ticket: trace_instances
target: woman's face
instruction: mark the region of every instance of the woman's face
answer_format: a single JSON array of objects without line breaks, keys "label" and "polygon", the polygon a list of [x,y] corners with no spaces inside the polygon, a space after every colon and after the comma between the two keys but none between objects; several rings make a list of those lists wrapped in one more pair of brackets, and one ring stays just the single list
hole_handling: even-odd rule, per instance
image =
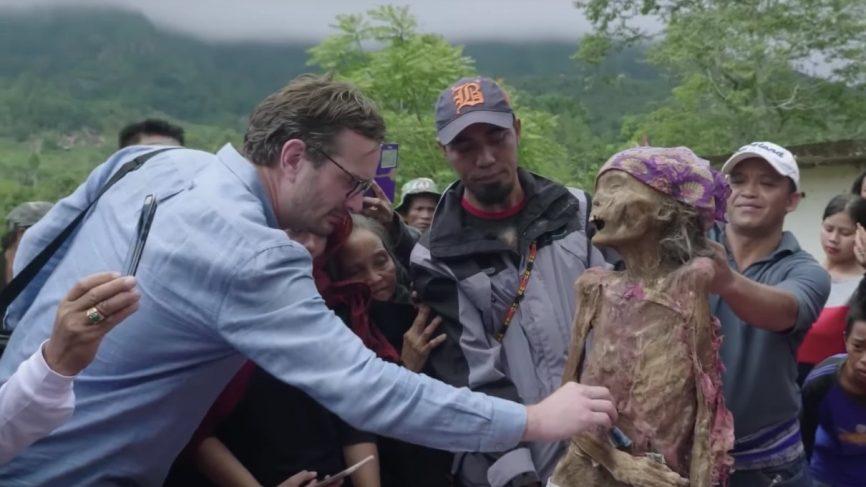
[{"label": "woman's face", "polygon": [[860,195],[862,198],[866,198],[866,177],[864,177],[861,183],[860,191]]},{"label": "woman's face", "polygon": [[340,279],[365,283],[371,290],[372,298],[378,301],[388,301],[392,299],[396,290],[396,267],[391,257],[380,238],[373,233],[363,228],[355,228],[337,256]]},{"label": "woman's face", "polygon": [[829,216],[823,220],[821,228],[821,234],[820,238],[822,247],[827,257],[828,263],[848,263],[854,260],[854,245],[855,225],[851,218],[844,211]]}]

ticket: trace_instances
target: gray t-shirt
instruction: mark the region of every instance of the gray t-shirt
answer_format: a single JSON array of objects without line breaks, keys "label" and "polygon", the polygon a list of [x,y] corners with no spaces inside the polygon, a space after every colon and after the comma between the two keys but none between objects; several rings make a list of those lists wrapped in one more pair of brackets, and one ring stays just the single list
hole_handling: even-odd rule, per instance
[{"label": "gray t-shirt", "polygon": [[[725,400],[734,417],[736,438],[740,439],[772,426],[784,423],[798,417],[801,405],[799,388],[796,382],[797,376],[796,351],[804,336],[824,306],[830,291],[830,277],[810,254],[800,248],[796,239],[790,232],[784,232],[779,245],[769,256],[739,271],[743,276],[762,284],[770,285],[793,294],[799,305],[797,320],[792,330],[780,333],[765,330],[749,325],[734,314],[730,306],[715,295],[710,296],[711,311],[721,322],[723,338],[721,357],[726,370],[723,377]],[[725,243],[723,230],[713,236],[717,242]],[[729,250],[729,264],[733,269],[739,270]]]}]

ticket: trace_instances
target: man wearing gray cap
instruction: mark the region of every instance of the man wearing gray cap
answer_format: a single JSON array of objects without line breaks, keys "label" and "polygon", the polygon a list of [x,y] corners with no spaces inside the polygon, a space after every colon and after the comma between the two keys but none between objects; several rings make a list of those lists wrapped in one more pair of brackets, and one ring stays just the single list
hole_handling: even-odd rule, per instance
[{"label": "man wearing gray cap", "polygon": [[[461,386],[531,405],[555,390],[561,383],[575,306],[572,284],[587,267],[605,263],[599,251],[591,247],[586,230],[588,198],[582,191],[565,187],[518,167],[518,147],[521,127],[502,88],[487,77],[463,78],[442,92],[435,108],[438,140],[444,155],[461,179],[444,190],[429,230],[416,245],[411,256],[413,280],[420,296],[444,320],[440,328],[448,336],[445,342],[430,355],[428,372],[454,386]],[[525,442],[508,451],[494,454],[457,454],[454,464],[455,473],[463,486],[504,486],[533,485],[547,480],[564,448],[562,442]]]},{"label": "man wearing gray cap", "polygon": [[11,281],[13,274],[13,263],[15,254],[19,243],[25,231],[41,219],[52,207],[52,203],[41,201],[35,201],[33,202],[26,202],[14,207],[6,217],[7,232],[2,239],[3,249],[3,254],[5,265],[3,286],[7,284]]},{"label": "man wearing gray cap", "polygon": [[830,277],[810,254],[802,250],[793,234],[783,230],[785,216],[796,209],[801,196],[799,170],[794,156],[785,148],[769,142],[754,142],[739,149],[723,166],[732,190],[727,207],[728,224],[714,235],[716,255],[714,288],[718,294],[711,297],[711,310],[721,323],[723,338],[720,354],[726,369],[723,378],[725,401],[734,416],[736,438],[732,456],[736,460],[730,486],[784,485],[794,487],[811,487],[799,428],[800,394],[796,381],[798,372],[795,354],[803,338],[823,307],[830,290]]}]

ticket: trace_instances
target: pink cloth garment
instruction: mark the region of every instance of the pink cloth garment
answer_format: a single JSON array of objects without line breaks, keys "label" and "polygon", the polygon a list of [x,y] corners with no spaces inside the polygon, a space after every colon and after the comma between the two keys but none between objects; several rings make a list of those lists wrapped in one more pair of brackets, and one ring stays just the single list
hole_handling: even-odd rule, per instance
[{"label": "pink cloth garment", "polygon": [[18,368],[0,388],[0,464],[4,464],[37,440],[49,434],[67,420],[73,414],[75,399],[72,385],[74,378],[59,374],[50,369],[42,354],[44,342],[32,356],[20,364]]},{"label": "pink cloth garment", "polygon": [[[629,452],[637,457],[651,452],[661,454],[671,469],[688,479],[694,441],[707,441],[704,450],[713,466],[713,481],[724,484],[732,460],[727,454],[733,443],[733,419],[724,404],[721,379],[723,366],[717,354],[721,341],[719,321],[710,315],[706,301],[697,290],[705,287],[709,275],[704,262],[697,261],[678,269],[656,290],[649,289],[619,273],[598,269],[589,269],[578,281],[598,290],[597,301],[580,303],[598,309],[593,320],[591,341],[579,380],[583,384],[606,386],[614,397],[620,415],[616,425],[634,442]],[[699,415],[699,407],[709,411],[708,434],[695,439],[695,425]],[[678,391],[701,389],[702,406],[695,403],[695,396]]]}]

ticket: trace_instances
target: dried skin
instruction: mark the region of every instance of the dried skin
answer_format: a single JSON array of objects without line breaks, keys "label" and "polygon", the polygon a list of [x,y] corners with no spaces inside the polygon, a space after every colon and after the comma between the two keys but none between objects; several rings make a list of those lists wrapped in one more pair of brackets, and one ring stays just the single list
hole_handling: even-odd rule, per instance
[{"label": "dried skin", "polygon": [[[661,486],[684,485],[703,486],[724,485],[732,460],[727,454],[733,442],[732,418],[724,405],[721,392],[718,323],[709,313],[707,286],[711,278],[711,263],[705,259],[699,258],[662,278],[649,282],[615,272],[594,269],[586,272],[577,282],[579,310],[575,318],[573,340],[564,379],[608,387],[615,399],[619,415],[617,425],[634,443],[627,451],[616,450],[609,441],[607,430],[574,437],[567,454],[560,462],[551,482],[559,486]],[[646,458],[647,453],[662,455],[665,465]]]}]

